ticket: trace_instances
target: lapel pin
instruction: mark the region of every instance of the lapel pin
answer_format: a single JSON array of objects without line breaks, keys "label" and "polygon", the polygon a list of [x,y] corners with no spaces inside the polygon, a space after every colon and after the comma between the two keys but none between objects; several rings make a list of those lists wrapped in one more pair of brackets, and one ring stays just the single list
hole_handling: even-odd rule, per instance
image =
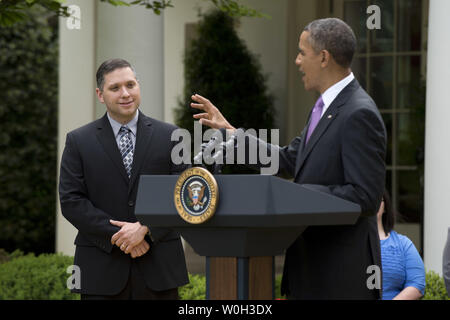
[{"label": "lapel pin", "polygon": [[331,113],[330,116],[329,114],[327,118],[329,119],[333,118],[332,117]]}]

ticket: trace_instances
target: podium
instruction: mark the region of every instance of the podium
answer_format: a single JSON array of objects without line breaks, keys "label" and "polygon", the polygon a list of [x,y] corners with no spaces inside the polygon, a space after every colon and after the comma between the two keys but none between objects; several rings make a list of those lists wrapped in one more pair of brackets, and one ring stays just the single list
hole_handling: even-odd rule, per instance
[{"label": "podium", "polygon": [[193,225],[185,221],[178,215],[174,203],[174,189],[178,176],[164,175],[142,175],[140,178],[135,210],[136,217],[141,223],[153,227],[170,228],[178,232],[192,247],[197,254],[206,257],[207,299],[247,300],[261,300],[274,299],[274,256],[282,254],[308,226],[321,225],[353,225],[360,215],[360,206],[356,204],[274,176],[248,175],[215,175],[219,190],[219,202],[214,216],[202,224]]}]

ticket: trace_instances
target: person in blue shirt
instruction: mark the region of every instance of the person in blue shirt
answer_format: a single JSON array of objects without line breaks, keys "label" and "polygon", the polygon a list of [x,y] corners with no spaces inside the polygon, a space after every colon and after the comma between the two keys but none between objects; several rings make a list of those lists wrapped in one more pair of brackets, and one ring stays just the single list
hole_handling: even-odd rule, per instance
[{"label": "person in blue shirt", "polygon": [[418,300],[424,295],[425,285],[425,270],[423,261],[412,241],[407,236],[399,234],[393,230],[395,219],[395,214],[393,210],[388,192],[385,190],[381,204],[377,215],[381,252],[382,269],[383,285],[382,300]]}]

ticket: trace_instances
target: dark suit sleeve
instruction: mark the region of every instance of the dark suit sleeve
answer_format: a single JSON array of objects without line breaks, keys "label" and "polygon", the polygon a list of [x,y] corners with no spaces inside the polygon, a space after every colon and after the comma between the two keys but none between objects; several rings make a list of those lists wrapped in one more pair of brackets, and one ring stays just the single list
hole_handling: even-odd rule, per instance
[{"label": "dark suit sleeve", "polygon": [[112,217],[103,211],[96,208],[89,199],[87,189],[85,183],[83,169],[83,161],[78,150],[75,138],[70,133],[67,135],[65,148],[63,152],[61,164],[59,190],[59,194],[62,214],[85,238],[101,249],[107,252],[111,251],[113,246],[110,241],[113,234],[120,230],[118,227],[111,225],[109,221]]},{"label": "dark suit sleeve", "polygon": [[284,175],[290,178],[295,176],[296,161],[298,154],[302,141],[302,135],[297,137],[292,140],[290,144],[280,149],[279,153],[280,169],[279,175],[280,174]]},{"label": "dark suit sleeve", "polygon": [[304,185],[313,189],[330,193],[338,197],[343,198],[361,205],[362,215],[373,215],[378,211],[385,182],[385,164],[386,134],[382,120],[371,110],[367,108],[363,108],[355,111],[348,117],[340,132],[340,137],[335,137],[340,140],[342,147],[342,160],[344,171],[344,177],[345,183],[341,185],[317,186],[319,185]]},{"label": "dark suit sleeve", "polygon": [[[302,135],[294,138],[289,145],[282,147],[268,143],[250,134],[242,133],[245,137],[245,140],[241,139],[241,141],[245,141],[245,165],[255,170],[261,170],[261,168],[270,168],[275,167],[271,172],[271,174],[278,175],[288,178],[292,178],[294,176],[297,156],[302,140]],[[261,149],[264,149],[265,154],[270,158],[272,162],[268,164],[261,163]],[[277,163],[272,163],[274,160]],[[235,154],[238,154],[237,150]]]}]

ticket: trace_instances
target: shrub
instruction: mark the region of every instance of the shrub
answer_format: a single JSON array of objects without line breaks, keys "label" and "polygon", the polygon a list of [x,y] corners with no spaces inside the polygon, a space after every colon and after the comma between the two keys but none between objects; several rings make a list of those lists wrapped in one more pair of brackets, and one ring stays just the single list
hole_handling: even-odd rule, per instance
[{"label": "shrub", "polygon": [[3,249],[0,248],[0,264],[4,263],[10,260],[9,254]]},{"label": "shrub", "polygon": [[425,300],[448,300],[449,298],[445,286],[444,279],[438,274],[433,271],[428,271],[426,274],[426,282],[425,293],[422,299]]},{"label": "shrub", "polygon": [[0,300],[72,300],[79,299],[79,295],[71,293],[67,286],[66,282],[70,275],[66,271],[68,266],[73,265],[73,257],[57,254],[42,254],[36,257],[33,253],[23,255],[19,252],[11,254],[11,260],[0,265]]},{"label": "shrub", "polygon": [[54,252],[56,198],[57,150],[56,146],[57,132],[58,63],[57,19],[49,17],[42,8],[37,7],[30,10],[23,10],[27,15],[27,19],[9,27],[0,27],[0,90],[3,94],[0,100],[0,178],[0,246],[8,251],[12,251],[18,248],[27,252]]},{"label": "shrub", "polygon": [[282,299],[280,300],[286,299],[286,296],[283,295],[282,297],[281,292],[281,285],[282,275],[280,274],[275,276],[275,299]]},{"label": "shrub", "polygon": [[184,286],[179,288],[179,295],[181,300],[206,300],[206,279],[204,275],[200,275],[196,274],[196,275],[189,274],[189,283]]}]

